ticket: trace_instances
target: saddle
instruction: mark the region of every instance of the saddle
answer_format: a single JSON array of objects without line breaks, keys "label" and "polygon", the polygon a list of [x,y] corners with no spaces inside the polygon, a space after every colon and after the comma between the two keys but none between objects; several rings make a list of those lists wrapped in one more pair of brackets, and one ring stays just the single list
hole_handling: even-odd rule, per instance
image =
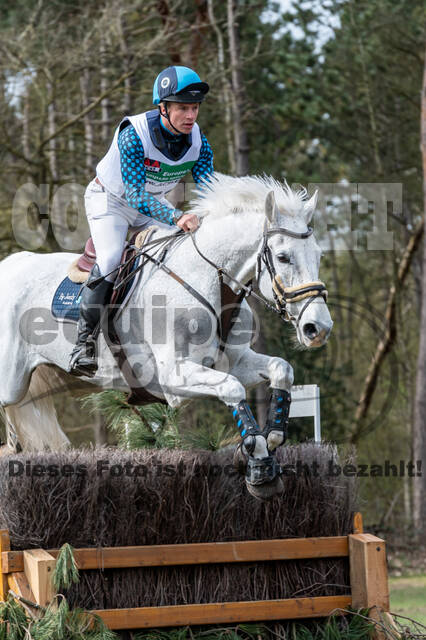
[{"label": "saddle", "polygon": [[[68,277],[72,282],[80,284],[84,283],[88,279],[89,273],[96,262],[96,251],[91,237],[90,236],[85,245],[84,253],[72,262],[68,270]],[[141,232],[134,232],[125,246],[121,258],[121,262],[127,261],[137,252],[132,246],[138,249],[142,248],[152,233],[157,227],[151,226]],[[124,277],[120,269],[118,276]]]}]

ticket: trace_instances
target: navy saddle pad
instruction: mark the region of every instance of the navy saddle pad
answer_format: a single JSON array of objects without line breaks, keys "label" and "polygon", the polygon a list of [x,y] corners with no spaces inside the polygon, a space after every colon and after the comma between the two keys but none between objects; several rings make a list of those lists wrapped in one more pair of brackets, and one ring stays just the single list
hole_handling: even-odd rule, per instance
[{"label": "navy saddle pad", "polygon": [[81,283],[73,283],[67,276],[59,285],[53,297],[51,309],[52,314],[57,320],[61,320],[67,322],[78,322],[79,316],[79,309],[81,297],[79,295],[82,285]]},{"label": "navy saddle pad", "polygon": [[[67,276],[60,284],[56,290],[52,299],[51,312],[54,318],[59,321],[66,322],[72,322],[77,323],[79,319],[79,309],[81,298],[82,284],[72,282]],[[126,300],[135,282],[134,276],[126,285],[119,290],[119,296],[115,303],[120,305]],[[135,270],[139,264],[140,257],[133,261],[131,271]]]}]

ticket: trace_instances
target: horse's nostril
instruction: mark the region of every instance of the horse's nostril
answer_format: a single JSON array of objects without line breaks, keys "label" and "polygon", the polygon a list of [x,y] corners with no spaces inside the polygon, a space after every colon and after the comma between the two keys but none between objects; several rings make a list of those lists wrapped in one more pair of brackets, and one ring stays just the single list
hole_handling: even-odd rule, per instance
[{"label": "horse's nostril", "polygon": [[317,337],[319,332],[318,329],[315,324],[311,323],[307,323],[303,325],[303,331],[305,335],[308,339],[312,340]]}]

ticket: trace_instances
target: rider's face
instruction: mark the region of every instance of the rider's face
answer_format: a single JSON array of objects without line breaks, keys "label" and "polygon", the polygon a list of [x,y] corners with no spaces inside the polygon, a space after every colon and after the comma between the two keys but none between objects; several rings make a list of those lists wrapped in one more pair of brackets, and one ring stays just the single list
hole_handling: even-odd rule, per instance
[{"label": "rider's face", "polygon": [[[169,102],[167,106],[169,117],[174,127],[179,131],[186,134],[190,133],[196,121],[199,110],[199,103],[185,103]],[[163,124],[174,133],[176,132],[170,127],[169,122],[163,117]],[[164,105],[161,105],[161,113],[165,114],[165,109]]]}]

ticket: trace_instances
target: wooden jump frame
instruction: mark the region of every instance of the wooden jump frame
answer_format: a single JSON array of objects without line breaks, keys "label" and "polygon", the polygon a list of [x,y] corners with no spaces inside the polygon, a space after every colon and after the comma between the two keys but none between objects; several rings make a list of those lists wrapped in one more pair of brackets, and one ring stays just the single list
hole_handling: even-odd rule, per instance
[{"label": "wooden jump frame", "polygon": [[[354,520],[354,533],[348,536],[233,542],[74,549],[74,557],[79,570],[246,562],[345,557],[350,557],[350,595],[296,598],[261,601],[235,602],[98,610],[94,611],[110,629],[129,629],[279,620],[327,616],[346,608],[360,609],[375,607],[382,612],[389,612],[389,597],[385,545],[382,539],[363,532],[361,514],[356,514]],[[51,578],[59,550],[11,551],[8,530],[0,530],[0,600],[4,600],[10,590],[20,599],[46,606],[54,596]]]}]

